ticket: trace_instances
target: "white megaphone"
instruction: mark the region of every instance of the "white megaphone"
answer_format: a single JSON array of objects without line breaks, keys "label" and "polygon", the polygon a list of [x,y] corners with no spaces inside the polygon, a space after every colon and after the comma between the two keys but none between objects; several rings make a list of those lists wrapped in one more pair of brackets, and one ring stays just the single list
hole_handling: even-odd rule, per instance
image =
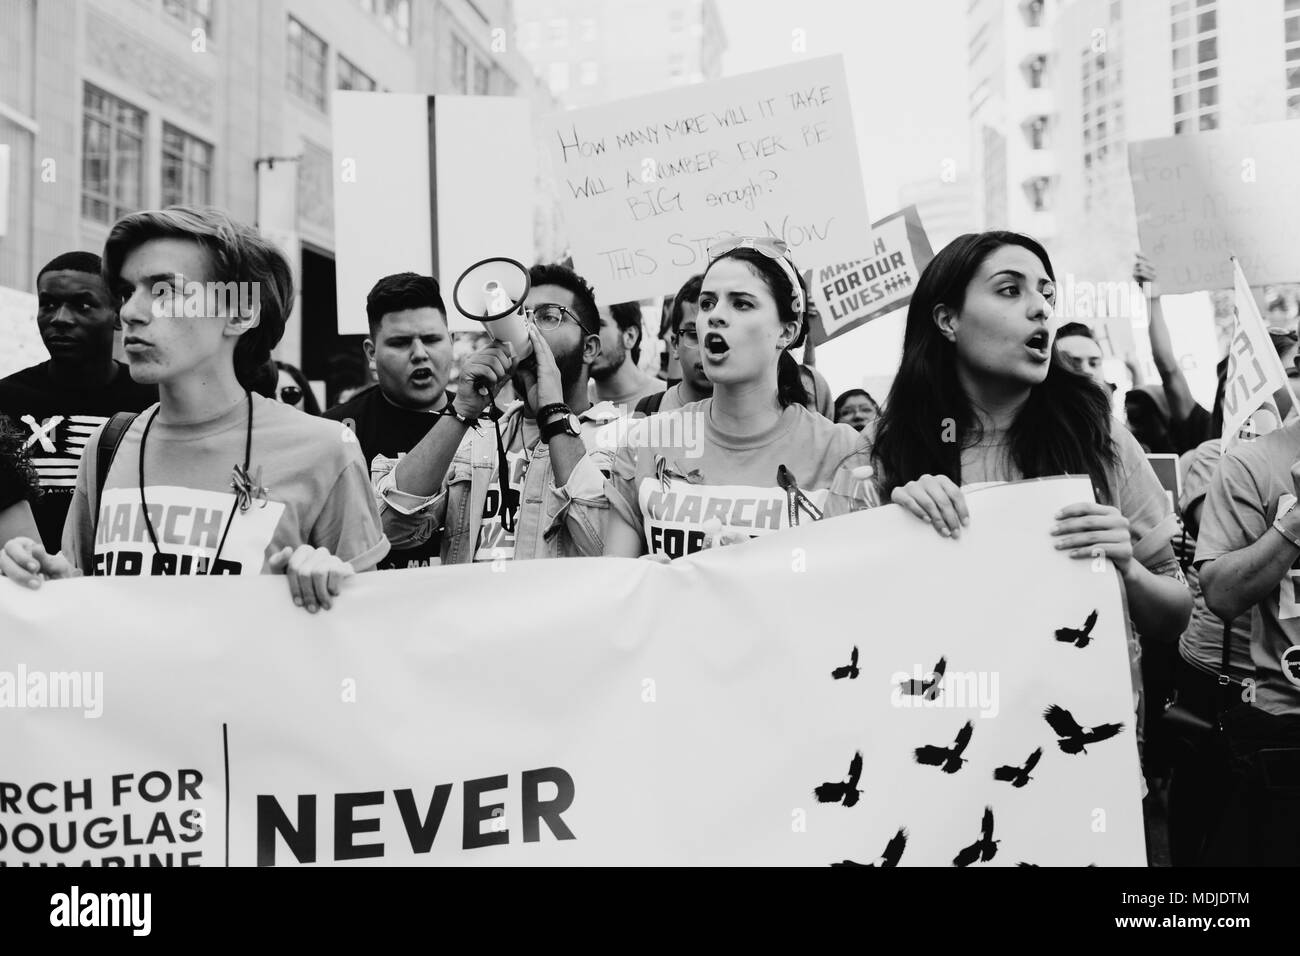
[{"label": "white megaphone", "polygon": [[525,323],[523,304],[531,288],[528,268],[515,260],[504,257],[491,257],[471,265],[458,279],[453,290],[453,304],[459,313],[469,319],[483,323],[494,340],[512,343],[517,362],[533,353]]}]

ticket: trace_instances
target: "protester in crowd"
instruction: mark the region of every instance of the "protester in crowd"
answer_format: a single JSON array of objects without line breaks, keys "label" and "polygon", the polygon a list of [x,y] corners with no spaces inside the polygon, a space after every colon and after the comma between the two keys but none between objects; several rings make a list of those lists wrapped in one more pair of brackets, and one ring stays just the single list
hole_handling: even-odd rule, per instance
[{"label": "protester in crowd", "polygon": [[[395,461],[412,450],[434,428],[456,394],[447,390],[453,356],[453,345],[439,283],[433,277],[408,272],[381,277],[368,294],[366,306],[370,335],[362,343],[367,362],[377,375],[379,383],[358,393],[353,399],[325,411],[325,417],[345,423],[356,434],[363,456],[373,471],[376,460]],[[426,566],[440,563],[440,537],[433,532],[416,547],[393,547],[380,569]]]},{"label": "protester in crowd", "polygon": [[607,493],[610,504],[604,554],[625,557],[649,556],[664,562],[715,544],[732,543],[789,527],[791,511],[803,522],[819,518],[834,471],[856,443],[857,435],[848,425],[837,425],[804,407],[808,400],[798,364],[790,353],[805,333],[806,292],[782,241],[768,238],[734,238],[713,246],[702,283],[697,323],[702,323],[701,358],[713,388],[712,396],[670,412],[631,422],[617,455]]},{"label": "protester in crowd", "polygon": [[830,420],[834,420],[833,396],[829,383],[815,367],[815,346],[812,338],[809,316],[816,314],[816,307],[810,295],[808,305],[808,313],[805,317],[803,337],[803,360],[799,365],[799,370],[808,399],[804,404],[809,410],[817,413]]},{"label": "protester in crowd", "polygon": [[[1186,625],[1192,604],[1170,543],[1175,523],[1168,499],[1136,441],[1124,429],[1112,427],[1109,396],[1093,381],[1051,361],[1054,274],[1047,252],[1034,240],[1014,232],[997,231],[959,236],[926,265],[909,306],[900,368],[881,416],[863,432],[861,449],[847,462],[858,467],[840,473],[828,504],[828,514],[894,501],[945,537],[957,538],[970,521],[963,490],[987,483],[1066,474],[1089,475],[1099,498],[1065,507],[1043,542],[1044,556],[1052,548],[1080,561],[1104,553],[1121,575],[1131,624],[1143,636],[1172,642]],[[1136,636],[1129,637],[1136,709],[1141,682]]]},{"label": "protester in crowd", "polygon": [[[1220,717],[1239,767],[1248,767],[1260,750],[1300,747],[1300,667],[1291,651],[1300,640],[1300,607],[1294,582],[1300,557],[1300,508],[1293,507],[1300,492],[1296,463],[1300,455],[1300,421],[1292,420],[1250,441],[1232,441],[1213,468],[1214,448],[1206,449],[1201,468],[1213,470],[1200,519],[1195,560],[1206,607],[1221,620],[1232,622],[1228,678],[1237,680],[1254,679],[1238,697],[1243,705],[1229,707]],[[1268,857],[1262,845],[1277,837],[1249,831],[1248,816],[1265,812],[1245,796],[1251,781],[1241,775],[1229,782],[1229,800],[1222,814],[1220,831],[1207,837],[1208,863],[1261,863]],[[1189,630],[1186,658],[1217,681],[1223,646]],[[1255,616],[1249,642],[1250,662],[1242,661],[1237,645],[1241,643],[1240,618]],[[1193,674],[1185,683],[1204,694],[1218,690]],[[1286,863],[1298,862],[1293,846],[1289,846]]]},{"label": "protester in crowd", "polygon": [[[104,251],[104,278],[118,300],[131,377],[159,388],[159,402],[131,420],[123,433],[105,438],[109,425],[92,435],[79,467],[60,554],[53,555],[29,537],[10,540],[0,554],[0,571],[22,585],[37,587],[43,578],[65,578],[81,572],[106,575],[286,573],[293,601],[310,611],[330,607],[348,576],[373,567],[387,549],[364,465],[351,432],[252,393],[244,383],[265,363],[282,334],[293,299],[292,270],[275,247],[216,209],[173,206],[165,210],[131,213],[112,226]],[[101,481],[96,456],[102,440],[114,455]],[[234,283],[241,291],[238,304],[214,293],[218,283]],[[254,292],[246,305],[243,289]]]},{"label": "protester in crowd", "polygon": [[[1157,396],[1154,389],[1146,389],[1155,399],[1167,421],[1168,444],[1172,447],[1151,450],[1166,450],[1181,454],[1193,449],[1206,440],[1220,437],[1212,420],[1213,414],[1195,401],[1174,352],[1161,304],[1159,287],[1155,268],[1145,257],[1138,254],[1133,278],[1144,286],[1149,302],[1149,333],[1153,356],[1162,381],[1161,396]],[[1293,393],[1300,387],[1300,371],[1293,362],[1297,349],[1297,336],[1293,321],[1283,327],[1269,328],[1270,337],[1288,375]],[[1144,428],[1154,428],[1157,424],[1152,415],[1151,404],[1138,398],[1142,407],[1138,413]]]},{"label": "protester in crowd", "polygon": [[593,404],[607,402],[612,403],[622,415],[629,414],[638,402],[647,395],[666,390],[665,381],[649,375],[639,367],[643,329],[640,305],[636,302],[623,302],[601,310],[600,328],[601,350],[595,360],[590,373],[592,382],[590,400]]},{"label": "protester in crowd", "polygon": [[277,381],[275,397],[282,402],[314,416],[321,416],[321,410],[315,394],[307,378],[298,367],[286,362],[276,361]]},{"label": "protester in crowd", "polygon": [[348,351],[335,354],[329,359],[326,374],[326,402],[329,407],[347,402],[363,390],[375,384],[374,375],[367,366],[367,361],[360,351]]},{"label": "protester in crowd", "polygon": [[1054,356],[1072,371],[1090,377],[1102,388],[1110,388],[1102,372],[1103,353],[1091,330],[1086,324],[1078,322],[1069,322],[1062,325],[1057,331],[1054,342]]},{"label": "protester in crowd", "polygon": [[1144,452],[1150,454],[1178,454],[1178,445],[1173,435],[1170,409],[1166,393],[1160,386],[1149,385],[1130,389],[1125,395],[1125,411],[1128,428]]},{"label": "protester in crowd", "polygon": [[834,407],[834,421],[850,425],[855,431],[862,432],[865,427],[879,415],[880,411],[879,405],[865,389],[855,388],[844,392],[836,399]]},{"label": "protester in crowd", "polygon": [[695,275],[686,281],[674,299],[667,321],[669,350],[676,359],[682,377],[677,383],[669,386],[665,391],[651,393],[638,401],[633,411],[633,418],[673,410],[708,397],[712,394],[713,386],[705,372],[701,355],[697,322],[699,297],[703,275]]},{"label": "protester in crowd", "polygon": [[[1184,562],[1184,570],[1193,599],[1193,612],[1188,626],[1179,639],[1173,672],[1177,704],[1212,725],[1218,723],[1228,702],[1240,702],[1243,688],[1255,678],[1251,653],[1251,614],[1243,612],[1230,622],[1227,688],[1222,683],[1224,622],[1207,607],[1195,563]],[[1168,797],[1171,862],[1176,866],[1195,865],[1203,860],[1205,845],[1222,813],[1228,790],[1229,773],[1220,755],[1211,748],[1184,747],[1174,756]],[[1197,447],[1182,482],[1182,494],[1179,504],[1185,538],[1190,540],[1194,552],[1206,496],[1221,455],[1222,442],[1217,437]]]},{"label": "protester in crowd", "polygon": [[68,252],[54,258],[37,275],[37,327],[51,358],[0,380],[0,413],[24,431],[27,450],[35,467],[42,494],[31,504],[44,548],[52,554],[59,550],[64,523],[73,494],[77,467],[90,434],[117,411],[141,411],[157,399],[157,387],[133,381],[126,366],[113,358],[113,342],[117,316],[116,307],[102,277],[100,256],[87,252]]},{"label": "protester in crowd", "polygon": [[[607,506],[602,482],[612,448],[600,446],[595,436],[602,426],[621,418],[612,402],[589,406],[589,373],[602,348],[600,315],[590,286],[571,269],[551,263],[530,268],[531,289],[525,301],[532,354],[519,363],[509,344],[493,343],[464,363],[455,397],[434,426],[399,462],[378,455],[371,467],[384,525],[396,548],[416,548],[441,531],[441,557],[444,564],[598,555],[603,549],[602,527]],[[509,380],[519,398],[492,425],[478,423],[484,411],[496,418],[493,396]]]},{"label": "protester in crowd", "polygon": [[37,538],[40,534],[30,503],[40,495],[38,479],[25,451],[23,434],[4,416],[0,416],[0,542],[18,537]]}]

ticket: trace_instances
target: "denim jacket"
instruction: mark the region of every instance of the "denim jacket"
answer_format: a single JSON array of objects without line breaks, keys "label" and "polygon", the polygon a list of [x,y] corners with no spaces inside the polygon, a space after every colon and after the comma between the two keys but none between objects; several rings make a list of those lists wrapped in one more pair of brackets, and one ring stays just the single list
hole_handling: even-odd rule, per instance
[{"label": "denim jacket", "polygon": [[[506,449],[514,447],[518,439],[531,450],[516,517],[514,560],[578,556],[600,556],[603,552],[603,527],[607,506],[603,484],[616,449],[613,428],[601,429],[620,418],[617,409],[607,401],[580,414],[582,437],[589,452],[574,469],[565,487],[555,487],[548,443],[541,441],[535,423],[524,418],[522,402],[515,402],[498,421]],[[425,497],[405,493],[396,488],[392,472],[398,460],[377,456],[370,469],[384,531],[394,548],[410,548],[422,543],[441,528],[442,536],[441,556],[444,564],[468,563],[474,561],[487,497],[496,480],[497,450],[493,425],[486,421],[469,431],[459,446],[438,493]]]}]

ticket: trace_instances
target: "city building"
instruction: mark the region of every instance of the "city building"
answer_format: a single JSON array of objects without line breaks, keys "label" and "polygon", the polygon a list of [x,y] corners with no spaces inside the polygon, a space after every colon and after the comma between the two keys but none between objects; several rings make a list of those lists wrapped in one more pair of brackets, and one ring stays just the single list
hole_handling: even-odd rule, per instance
[{"label": "city building", "polygon": [[964,172],[955,172],[950,180],[937,176],[905,183],[898,188],[899,206],[915,205],[932,249],[936,253],[959,235],[975,231],[976,223],[974,188],[973,180]]},{"label": "city building", "polygon": [[[515,0],[516,43],[565,108],[578,108],[654,92],[670,87],[721,77],[721,58],[726,42],[715,0],[621,0],[617,4],[601,0]],[[646,37],[655,37],[655,43],[646,43]]]},{"label": "city building", "polygon": [[[319,380],[333,351],[356,346],[338,338],[334,280],[330,95],[334,89],[526,96],[543,112],[556,105],[509,39],[513,16],[509,0],[263,0],[256,4],[228,0],[0,0],[0,188],[7,151],[8,182],[0,231],[0,287],[31,293],[38,267],[60,251],[101,249],[112,222],[126,212],[180,202],[216,205],[247,222],[259,221],[288,254],[301,292],[278,354]],[[558,252],[553,212],[538,209],[539,254]]]}]

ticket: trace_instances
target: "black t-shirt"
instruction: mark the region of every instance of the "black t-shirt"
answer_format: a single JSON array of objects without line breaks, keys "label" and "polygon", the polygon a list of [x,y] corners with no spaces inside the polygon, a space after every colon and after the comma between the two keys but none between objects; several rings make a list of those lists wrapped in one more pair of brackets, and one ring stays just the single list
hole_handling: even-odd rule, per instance
[{"label": "black t-shirt", "polygon": [[[356,436],[368,467],[378,454],[393,460],[413,449],[435,425],[439,416],[435,413],[414,411],[399,407],[384,397],[379,386],[374,385],[347,401],[324,412],[324,417],[339,421],[350,427]],[[436,533],[420,546],[404,550],[393,549],[378,566],[379,570],[429,566],[432,558],[436,562],[440,555],[441,535]],[[447,392],[448,402],[454,397],[452,392]]]},{"label": "black t-shirt", "polygon": [[25,438],[6,416],[0,415],[0,513],[19,502],[33,500],[37,494],[34,472],[30,468],[24,448]]},{"label": "black t-shirt", "polygon": [[54,382],[48,361],[20,371],[0,380],[0,415],[6,415],[24,437],[25,450],[37,474],[41,495],[31,504],[45,549],[53,554],[60,550],[64,523],[71,500],[82,451],[90,435],[112,415],[120,411],[140,412],[157,401],[157,387],[133,382],[126,365],[115,362],[116,371],[109,384],[93,387],[71,387]]}]

